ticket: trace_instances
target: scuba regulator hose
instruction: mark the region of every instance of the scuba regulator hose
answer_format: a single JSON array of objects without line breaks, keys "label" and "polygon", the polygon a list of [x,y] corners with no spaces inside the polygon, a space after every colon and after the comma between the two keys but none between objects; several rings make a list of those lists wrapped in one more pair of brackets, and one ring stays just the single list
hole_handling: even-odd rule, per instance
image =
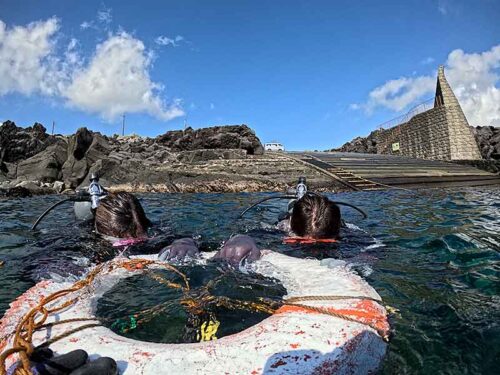
[{"label": "scuba regulator hose", "polygon": [[87,192],[83,191],[79,191],[78,195],[67,198],[60,201],[54,204],[50,207],[44,212],[40,216],[35,222],[30,230],[35,230],[37,226],[44,217],[51,211],[56,207],[66,202],[90,202],[92,210],[98,207],[100,199],[107,195],[107,191],[99,184],[99,177],[97,173],[94,172],[89,175],[90,184]]},{"label": "scuba regulator hose", "polygon": [[[249,211],[260,204],[266,201],[276,199],[296,199],[296,195],[281,195],[283,196],[279,196],[267,197],[255,203],[243,211],[239,216],[239,218],[241,218]],[[344,202],[338,201],[334,201],[330,200],[330,202],[331,202],[338,205],[346,206],[352,208],[357,211],[362,215],[365,220],[368,216],[365,211],[354,205]],[[307,194],[315,195],[317,196],[321,196],[323,195],[313,192],[307,192]]]},{"label": "scuba regulator hose", "polygon": [[245,214],[246,213],[255,207],[266,201],[276,199],[294,199],[297,197],[294,195],[286,195],[282,196],[279,196],[267,197],[253,204],[242,212],[239,216],[239,218],[242,218]]},{"label": "scuba regulator hose", "polygon": [[67,202],[89,202],[91,201],[90,196],[74,196],[76,197],[71,197],[57,202],[51,206],[45,211],[40,215],[33,225],[31,229],[32,231],[36,229],[36,228],[43,218],[55,208],[60,205]]}]

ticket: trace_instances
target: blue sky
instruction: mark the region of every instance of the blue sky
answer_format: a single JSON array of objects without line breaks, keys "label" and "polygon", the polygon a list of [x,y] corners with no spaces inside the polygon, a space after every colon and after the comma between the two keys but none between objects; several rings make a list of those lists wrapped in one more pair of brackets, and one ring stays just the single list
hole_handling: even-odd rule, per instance
[{"label": "blue sky", "polygon": [[183,127],[185,122],[194,127],[245,123],[253,128],[262,141],[279,140],[289,149],[326,149],[340,145],[356,136],[366,135],[382,122],[403,113],[415,104],[432,97],[437,66],[442,63],[472,125],[500,125],[500,92],[499,85],[500,49],[500,2],[492,0],[466,1],[452,0],[400,1],[158,1],[43,1],[0,1],[0,113],[0,121],[10,119],[23,126],[41,121],[49,130],[54,119],[57,132],[68,134],[83,126],[108,134],[121,132],[121,113],[126,113],[126,132],[152,136]]}]

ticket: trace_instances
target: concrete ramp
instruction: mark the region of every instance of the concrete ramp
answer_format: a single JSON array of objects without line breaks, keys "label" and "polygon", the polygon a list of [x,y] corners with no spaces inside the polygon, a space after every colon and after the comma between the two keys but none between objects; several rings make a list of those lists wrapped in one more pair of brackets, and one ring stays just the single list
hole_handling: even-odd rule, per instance
[{"label": "concrete ramp", "polygon": [[372,190],[381,188],[380,184],[392,186],[411,188],[444,187],[453,186],[475,186],[500,184],[500,176],[468,166],[442,161],[418,159],[399,156],[376,154],[342,153],[327,152],[305,152],[301,153],[294,153],[293,155],[314,166],[325,170],[341,179],[356,190]]}]

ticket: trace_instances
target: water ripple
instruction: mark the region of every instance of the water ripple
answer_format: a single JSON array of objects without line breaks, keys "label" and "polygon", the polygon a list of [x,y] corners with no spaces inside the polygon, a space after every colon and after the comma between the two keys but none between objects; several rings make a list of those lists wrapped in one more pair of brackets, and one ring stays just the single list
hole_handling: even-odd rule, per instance
[{"label": "water ripple", "polygon": [[[200,237],[209,249],[215,249],[233,233],[247,233],[255,237],[261,248],[270,248],[293,256],[344,259],[377,290],[386,302],[401,311],[391,319],[395,334],[381,372],[385,374],[460,374],[497,373],[500,354],[500,194],[499,188],[486,187],[480,188],[422,190],[417,192],[393,191],[348,193],[338,194],[334,198],[355,204],[367,211],[369,219],[362,221],[356,212],[342,207],[344,218],[350,225],[342,231],[343,241],[333,246],[286,246],[282,244],[282,234],[273,229],[277,215],[287,207],[285,201],[269,201],[239,220],[237,215],[251,203],[269,195],[264,193],[252,194],[146,194],[140,196],[146,211],[156,224],[152,232],[160,238],[153,244],[140,250],[154,252],[171,237],[160,237],[166,232]],[[65,206],[50,215],[35,234],[29,231],[30,225],[45,208],[56,201],[59,197],[35,197],[22,200],[0,201],[0,259],[7,263],[0,271],[0,282],[7,287],[0,289],[0,311],[4,310],[13,299],[41,278],[52,276],[70,277],[79,275],[88,264],[106,260],[115,255],[115,250],[92,233],[91,228],[75,224],[71,207]]]}]

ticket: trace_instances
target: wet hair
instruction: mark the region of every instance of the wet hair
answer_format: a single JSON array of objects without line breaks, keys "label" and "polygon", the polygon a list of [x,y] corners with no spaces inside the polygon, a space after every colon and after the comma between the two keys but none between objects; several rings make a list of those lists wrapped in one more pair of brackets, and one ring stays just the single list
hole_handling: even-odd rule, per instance
[{"label": "wet hair", "polygon": [[337,238],[339,234],[341,222],[341,216],[339,207],[325,197],[311,194],[306,194],[294,204],[290,222],[291,230],[297,235],[301,237],[306,237],[319,239],[330,238]]},{"label": "wet hair", "polygon": [[146,237],[147,233],[147,228],[152,225],[150,221],[146,216],[142,206],[137,198],[132,194],[125,192],[118,192],[116,193],[110,193],[100,201],[95,213],[95,226],[97,231],[101,234],[121,238],[135,238]]}]

